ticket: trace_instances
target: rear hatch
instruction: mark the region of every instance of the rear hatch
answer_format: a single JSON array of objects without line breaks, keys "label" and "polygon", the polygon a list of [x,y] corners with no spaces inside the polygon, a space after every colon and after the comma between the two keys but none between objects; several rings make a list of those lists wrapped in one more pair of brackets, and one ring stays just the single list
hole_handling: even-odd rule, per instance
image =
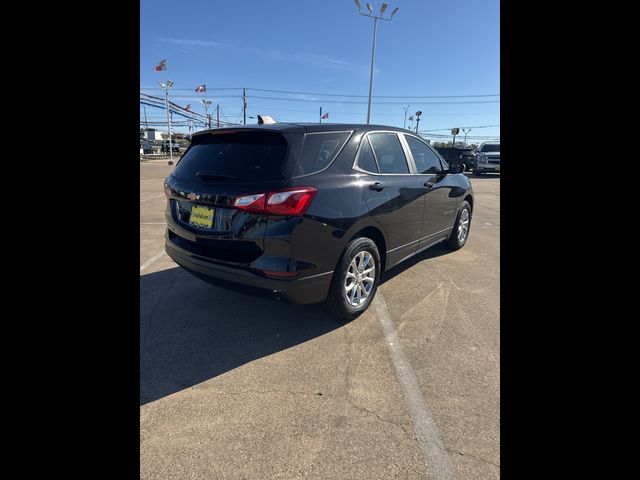
[{"label": "rear hatch", "polygon": [[249,264],[263,253],[266,216],[241,210],[233,206],[234,198],[259,192],[275,191],[284,188],[289,181],[303,138],[304,127],[297,133],[255,129],[227,129],[195,135],[190,146],[166,181],[166,188],[170,197],[168,214],[178,228],[169,230],[169,238],[183,248],[197,255],[221,261],[239,264]]}]

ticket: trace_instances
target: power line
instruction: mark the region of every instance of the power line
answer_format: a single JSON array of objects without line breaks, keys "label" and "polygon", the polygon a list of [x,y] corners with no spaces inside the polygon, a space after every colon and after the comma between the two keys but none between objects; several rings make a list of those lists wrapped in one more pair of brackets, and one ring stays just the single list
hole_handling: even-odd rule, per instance
[{"label": "power line", "polygon": [[[243,88],[241,87],[217,88],[213,88],[207,87],[207,91],[212,90],[240,90]],[[184,91],[194,91],[195,94],[195,89],[193,88],[172,88],[172,90],[177,91],[175,90]],[[140,90],[163,90],[159,87],[140,87]]]},{"label": "power line", "polygon": [[[400,96],[385,96],[377,95],[371,97],[373,98],[403,98],[408,99],[431,98],[466,98],[489,97],[499,97],[501,94],[478,94],[476,95],[453,95],[431,96],[410,96],[406,95]],[[368,98],[368,95],[341,94],[321,93],[300,92],[294,91],[275,90],[252,88],[247,88],[247,90],[252,90],[257,91],[278,93],[295,94],[324,96],[343,97],[362,98]]]},{"label": "power line", "polygon": [[[483,126],[473,126],[457,127],[463,129],[467,129],[476,128],[474,129],[483,128],[500,127],[500,125],[487,125]],[[450,127],[452,128],[447,128],[433,129],[420,131],[420,133],[425,132],[443,131],[450,130],[456,127]]]},{"label": "power line", "polygon": [[[363,101],[352,101],[330,100],[306,99],[300,99],[276,97],[252,96],[249,98],[259,99],[285,101],[304,102],[327,103],[359,104],[366,104],[369,102]],[[500,103],[500,100],[487,100],[483,101],[457,101],[435,102],[421,102],[420,105],[427,104],[477,104],[496,103]],[[386,104],[391,105],[403,105],[407,102],[372,102],[373,104],[382,105]]]},{"label": "power line", "polygon": [[[388,96],[384,95],[375,95],[371,98],[423,99],[436,98],[470,98],[493,97],[499,97],[501,94],[473,94],[469,95],[392,95]],[[247,88],[248,91],[253,90],[253,91],[277,93],[289,94],[322,96],[335,97],[362,98],[368,98],[368,95],[346,94],[324,93],[318,93],[295,91],[269,89],[251,88]],[[236,90],[242,90],[243,87],[208,88],[207,91]],[[173,88],[174,91],[193,91],[196,89],[190,88]],[[158,87],[140,87],[141,90],[162,90]]]}]

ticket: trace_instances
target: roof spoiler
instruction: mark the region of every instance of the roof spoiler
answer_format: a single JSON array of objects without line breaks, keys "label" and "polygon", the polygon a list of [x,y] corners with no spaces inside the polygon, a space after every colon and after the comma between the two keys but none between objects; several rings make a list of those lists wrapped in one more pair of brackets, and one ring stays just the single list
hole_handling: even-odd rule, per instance
[{"label": "roof spoiler", "polygon": [[257,115],[258,120],[258,124],[274,124],[278,123],[277,121],[270,116],[264,115]]}]

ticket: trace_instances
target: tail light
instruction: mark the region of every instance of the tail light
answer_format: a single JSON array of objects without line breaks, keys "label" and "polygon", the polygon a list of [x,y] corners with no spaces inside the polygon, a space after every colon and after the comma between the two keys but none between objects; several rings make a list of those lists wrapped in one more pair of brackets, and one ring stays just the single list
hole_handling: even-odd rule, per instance
[{"label": "tail light", "polygon": [[295,216],[299,216],[304,214],[318,191],[312,187],[291,187],[274,192],[256,194],[234,197],[233,204],[236,208],[253,213],[259,213],[276,215]]}]

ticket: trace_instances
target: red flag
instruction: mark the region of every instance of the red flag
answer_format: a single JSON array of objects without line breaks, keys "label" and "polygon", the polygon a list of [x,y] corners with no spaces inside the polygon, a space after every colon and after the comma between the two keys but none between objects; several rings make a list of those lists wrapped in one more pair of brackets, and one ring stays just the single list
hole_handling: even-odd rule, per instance
[{"label": "red flag", "polygon": [[154,71],[157,72],[164,71],[162,70],[167,70],[166,61],[166,59],[162,59],[154,68]]},{"label": "red flag", "polygon": [[321,118],[322,119],[327,119],[329,118],[329,114],[327,113],[326,113],[322,115]]},{"label": "red flag", "polygon": [[197,86],[195,90],[195,92],[200,93],[205,92],[206,94],[206,84],[202,84],[204,85]]}]

